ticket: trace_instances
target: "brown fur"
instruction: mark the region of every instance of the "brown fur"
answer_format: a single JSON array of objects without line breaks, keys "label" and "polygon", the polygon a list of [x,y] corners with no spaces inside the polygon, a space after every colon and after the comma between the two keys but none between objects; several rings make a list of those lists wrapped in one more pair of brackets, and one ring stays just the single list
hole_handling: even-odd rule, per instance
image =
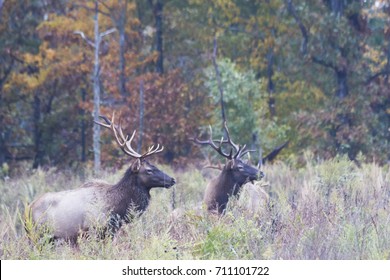
[{"label": "brown fur", "polygon": [[143,159],[137,159],[127,170],[122,179],[116,184],[111,185],[103,181],[93,181],[87,182],[80,187],[76,189],[52,193],[46,193],[34,201],[31,205],[32,221],[39,226],[45,225],[50,227],[54,239],[65,239],[75,243],[79,234],[87,232],[92,228],[100,228],[109,229],[114,233],[122,224],[122,222],[129,222],[128,215],[130,209],[140,214],[144,212],[149,204],[150,196],[150,189],[154,187],[161,187],[168,188],[175,184],[175,180],[164,173]]},{"label": "brown fur", "polygon": [[[231,196],[238,196],[240,192],[242,186],[249,181],[258,180],[259,178],[258,174],[259,170],[245,163],[239,159],[230,159],[223,168],[220,174],[215,178],[211,180],[206,188],[204,198],[204,202],[210,212],[214,212],[222,215],[226,208],[228,201]],[[264,176],[260,170],[260,178]]]}]

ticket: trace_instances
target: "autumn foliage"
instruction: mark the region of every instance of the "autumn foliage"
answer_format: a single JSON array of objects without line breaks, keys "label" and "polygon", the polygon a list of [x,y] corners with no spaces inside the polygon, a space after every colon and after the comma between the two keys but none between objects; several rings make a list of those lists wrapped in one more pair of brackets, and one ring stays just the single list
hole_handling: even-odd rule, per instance
[{"label": "autumn foliage", "polygon": [[[161,162],[181,164],[203,159],[203,155],[188,142],[188,138],[205,131],[210,123],[219,134],[221,119],[219,91],[215,90],[216,78],[212,64],[213,40],[218,40],[217,62],[220,66],[226,100],[228,122],[236,138],[257,149],[266,152],[283,141],[290,140],[290,144],[280,158],[294,164],[299,163],[305,150],[311,150],[318,158],[329,158],[345,153],[349,158],[386,163],[389,159],[390,141],[390,101],[389,81],[390,69],[389,4],[385,1],[205,1],[201,0],[173,1],[152,0],[148,1],[119,0],[99,1],[64,0],[60,1],[12,0],[0,2],[0,165],[18,166],[25,161],[33,167],[49,165],[77,167],[90,163],[93,157],[92,139],[93,86],[95,19],[97,13],[100,33],[110,30],[101,40],[99,58],[100,111],[109,116],[115,111],[119,115],[127,133],[137,130],[136,144],[144,149],[158,142],[166,147]],[[101,138],[103,164],[118,166],[125,160],[107,132],[102,130]]]}]

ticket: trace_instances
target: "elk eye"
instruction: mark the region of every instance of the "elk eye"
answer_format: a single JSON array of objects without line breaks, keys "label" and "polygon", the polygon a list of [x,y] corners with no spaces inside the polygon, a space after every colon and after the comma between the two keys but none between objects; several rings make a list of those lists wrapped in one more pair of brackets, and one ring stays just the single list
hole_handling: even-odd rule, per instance
[{"label": "elk eye", "polygon": [[240,165],[238,166],[237,167],[239,171],[243,171],[244,169],[244,167]]},{"label": "elk eye", "polygon": [[148,169],[146,170],[147,174],[152,174],[153,172],[153,170],[152,169]]}]

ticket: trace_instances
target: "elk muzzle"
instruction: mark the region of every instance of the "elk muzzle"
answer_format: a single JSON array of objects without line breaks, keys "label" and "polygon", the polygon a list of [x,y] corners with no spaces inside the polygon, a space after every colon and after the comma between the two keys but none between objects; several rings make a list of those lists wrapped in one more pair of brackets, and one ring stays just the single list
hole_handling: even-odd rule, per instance
[{"label": "elk muzzle", "polygon": [[174,184],[175,186],[176,182],[174,178],[167,176],[165,177],[167,177],[165,181],[164,179],[164,187],[167,188],[171,188]]},{"label": "elk muzzle", "polygon": [[252,167],[250,167],[250,169],[248,173],[247,181],[249,181],[253,183],[253,181],[261,180],[264,176],[264,173],[256,168]]}]

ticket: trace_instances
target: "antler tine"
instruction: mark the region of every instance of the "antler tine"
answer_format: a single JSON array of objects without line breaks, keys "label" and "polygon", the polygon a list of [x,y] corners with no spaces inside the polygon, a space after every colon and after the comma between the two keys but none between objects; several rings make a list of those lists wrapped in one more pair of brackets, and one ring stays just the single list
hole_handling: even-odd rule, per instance
[{"label": "antler tine", "polygon": [[[210,127],[209,125],[210,131],[210,135],[208,140],[201,140],[196,137],[194,138],[190,138],[189,140],[201,145],[209,145],[214,149],[221,155],[229,159],[234,159],[239,158],[250,152],[252,152],[255,150],[244,150],[246,149],[246,145],[240,146],[239,144],[235,144],[231,139],[229,129],[227,128],[227,124],[225,120],[224,124],[224,128],[226,133],[227,139],[226,141],[222,136],[221,140],[213,140],[212,131],[211,125]],[[231,147],[229,154],[225,153],[222,149],[223,144],[227,144],[231,145],[232,149]]]},{"label": "antler tine", "polygon": [[128,136],[124,137],[121,127],[121,126],[120,122],[118,126],[119,132],[119,137],[118,134],[117,129],[115,126],[115,112],[114,110],[111,122],[111,128],[113,132],[117,142],[121,148],[125,153],[127,153],[125,149],[125,145],[128,139]]},{"label": "antler tine", "polygon": [[233,158],[240,158],[246,154],[250,152],[254,152],[256,150],[245,150],[246,148],[246,144],[245,144],[242,146],[241,146],[238,144],[236,144],[231,140],[229,130],[228,130],[226,121],[224,122],[224,126],[227,136],[228,139],[227,143],[229,143],[235,150],[235,156],[234,154]]},{"label": "antler tine", "polygon": [[135,135],[136,131],[134,131],[132,135],[128,141],[126,143],[127,153],[130,154],[134,157],[139,158],[144,158],[152,155],[163,151],[164,147],[162,145],[160,149],[160,144],[157,144],[156,149],[155,147],[154,149],[155,145],[150,146],[147,151],[148,152],[143,153],[142,155],[138,153],[131,147],[131,143]]},{"label": "antler tine", "polygon": [[[232,157],[232,151],[228,154],[222,151],[222,146],[224,143],[228,143],[226,139],[225,141],[222,136],[221,140],[213,140],[212,131],[211,125],[209,126],[210,134],[209,139],[207,140],[201,140],[196,137],[194,138],[190,138],[189,140],[201,145],[209,145],[221,155],[226,158],[231,159]],[[218,145],[216,143],[217,141]]]},{"label": "antler tine", "polygon": [[141,158],[142,156],[142,155],[138,153],[132,148],[131,144],[133,140],[136,133],[136,130],[134,130],[130,138],[125,142],[126,146],[125,152],[129,155],[136,158]]},{"label": "antler tine", "polygon": [[163,151],[164,147],[162,145],[160,149],[160,144],[157,144],[156,148],[153,147],[156,145],[153,145],[149,147],[147,152],[142,155],[142,157],[146,157]]},{"label": "antler tine", "polygon": [[118,137],[118,135],[115,126],[114,122],[115,120],[115,112],[113,112],[113,117],[112,115],[111,121],[105,116],[101,115],[98,117],[102,119],[107,123],[97,122],[99,121],[94,121],[95,123],[99,125],[110,129],[113,131],[118,144],[119,144],[122,149],[125,141],[125,139],[122,140],[124,140],[122,144],[120,140]]},{"label": "antler tine", "polygon": [[[106,123],[96,122],[95,120],[95,123],[107,128],[111,129],[115,137],[115,139],[117,143],[123,151],[125,153],[130,156],[138,158],[138,155],[133,153],[131,150],[125,149],[128,148],[128,144],[126,144],[130,141],[130,143],[133,137],[134,137],[135,131],[134,132],[132,136],[131,140],[129,140],[129,136],[128,135],[124,136],[124,134],[122,130],[121,124],[120,122],[118,126],[115,125],[115,111],[114,111],[112,116],[111,121],[105,116],[98,116],[103,119]],[[119,132],[117,130],[118,128]]]},{"label": "antler tine", "polygon": [[255,150],[245,150],[246,146],[246,144],[241,147],[239,152],[237,153],[236,158],[240,158],[247,154],[248,153],[257,151]]},{"label": "antler tine", "polygon": [[227,126],[227,122],[225,120],[224,123],[224,128],[226,132],[227,140],[228,141],[225,143],[229,143],[235,150],[235,154],[236,153],[234,157],[234,159],[235,157],[236,159],[239,154],[240,150],[240,145],[235,144],[231,139],[229,130]]},{"label": "antler tine", "polygon": [[248,153],[252,152],[256,152],[256,150],[249,150],[245,151],[246,152],[241,153],[240,157],[242,157]]},{"label": "antler tine", "polygon": [[121,116],[119,119],[119,124],[115,126],[115,111],[112,116],[111,121],[105,116],[98,116],[103,119],[105,123],[96,121],[93,121],[97,124],[107,128],[111,129],[115,137],[116,141],[120,147],[123,151],[123,152],[132,157],[140,159],[151,155],[163,151],[164,147],[157,144],[157,146],[153,145],[142,155],[138,153],[132,148],[131,144],[136,134],[136,130],[134,130],[131,136],[124,134],[121,123]]},{"label": "antler tine", "polygon": [[239,148],[234,157],[236,158],[240,158],[243,154],[244,150],[245,152],[246,144],[242,145],[244,146],[239,146]]},{"label": "antler tine", "polygon": [[125,140],[126,143],[129,139],[129,137],[127,134],[125,138],[122,128],[121,121],[121,117],[120,115],[118,127],[119,131],[119,133],[122,139]]},{"label": "antler tine", "polygon": [[109,128],[111,127],[111,123],[108,118],[102,115],[99,115],[99,118],[103,119],[106,123],[106,124],[94,120],[93,122],[99,125],[104,127]]}]

